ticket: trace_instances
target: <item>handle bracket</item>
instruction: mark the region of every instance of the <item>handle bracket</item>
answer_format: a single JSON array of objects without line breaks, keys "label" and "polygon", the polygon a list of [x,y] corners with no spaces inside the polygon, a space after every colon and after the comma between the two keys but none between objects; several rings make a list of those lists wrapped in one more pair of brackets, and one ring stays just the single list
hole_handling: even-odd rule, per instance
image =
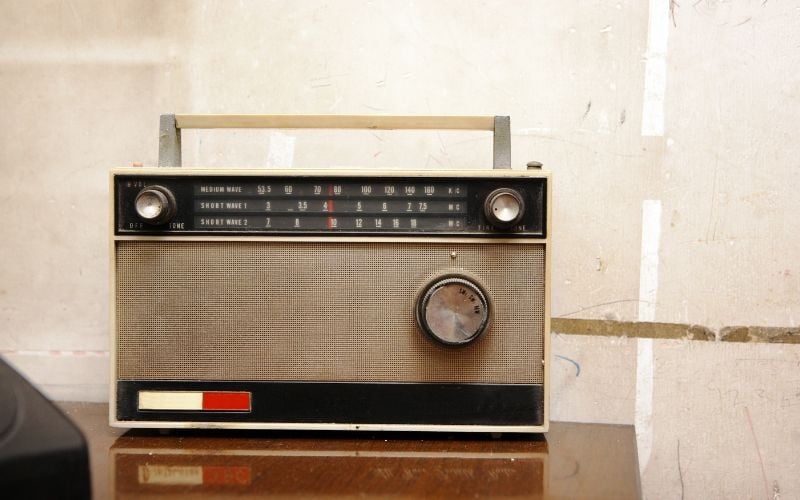
[{"label": "handle bracket", "polygon": [[263,128],[286,129],[380,129],[384,130],[407,129],[419,129],[484,130],[493,132],[493,169],[511,169],[510,140],[510,116],[397,116],[371,115],[217,115],[195,114],[167,114],[160,117],[159,136],[159,157],[158,166],[163,167],[178,167],[182,165],[181,150],[181,128]]}]

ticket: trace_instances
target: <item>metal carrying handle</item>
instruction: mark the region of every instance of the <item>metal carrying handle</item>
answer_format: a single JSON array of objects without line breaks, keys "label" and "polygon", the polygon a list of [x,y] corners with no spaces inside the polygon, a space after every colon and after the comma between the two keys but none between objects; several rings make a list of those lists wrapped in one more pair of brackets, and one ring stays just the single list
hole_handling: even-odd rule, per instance
[{"label": "metal carrying handle", "polygon": [[493,132],[493,169],[511,169],[510,140],[510,117],[506,116],[394,116],[372,115],[266,115],[168,114],[160,116],[159,151],[159,167],[178,167],[182,165],[181,150],[181,129],[188,128],[199,129],[226,128],[323,129],[377,129],[386,130],[405,129],[428,130],[432,129],[443,130],[484,130]]}]

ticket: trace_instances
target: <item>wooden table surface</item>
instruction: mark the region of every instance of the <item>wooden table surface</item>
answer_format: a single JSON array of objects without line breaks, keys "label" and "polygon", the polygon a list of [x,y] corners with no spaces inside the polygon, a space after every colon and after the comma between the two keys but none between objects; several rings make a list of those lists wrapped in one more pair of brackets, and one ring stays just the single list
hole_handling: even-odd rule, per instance
[{"label": "wooden table surface", "polygon": [[360,498],[383,497],[404,498],[640,498],[636,447],[633,426],[626,426],[553,422],[546,436],[505,436],[500,440],[481,435],[324,432],[210,431],[173,431],[166,435],[155,431],[113,429],[107,425],[107,404],[61,402],[60,407],[81,427],[89,442],[94,498],[144,498]]}]

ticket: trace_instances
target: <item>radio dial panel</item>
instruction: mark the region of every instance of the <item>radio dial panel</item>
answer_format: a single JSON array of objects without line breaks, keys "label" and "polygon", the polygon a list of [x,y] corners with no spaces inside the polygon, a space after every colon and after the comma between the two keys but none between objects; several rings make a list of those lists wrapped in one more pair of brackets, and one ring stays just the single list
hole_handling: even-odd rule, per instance
[{"label": "radio dial panel", "polygon": [[527,177],[446,178],[438,177],[386,178],[366,177],[287,177],[272,175],[235,176],[138,176],[117,175],[116,180],[116,234],[182,235],[213,234],[247,235],[261,234],[370,235],[400,234],[405,235],[434,234],[458,236],[519,237],[546,238],[546,179]]}]

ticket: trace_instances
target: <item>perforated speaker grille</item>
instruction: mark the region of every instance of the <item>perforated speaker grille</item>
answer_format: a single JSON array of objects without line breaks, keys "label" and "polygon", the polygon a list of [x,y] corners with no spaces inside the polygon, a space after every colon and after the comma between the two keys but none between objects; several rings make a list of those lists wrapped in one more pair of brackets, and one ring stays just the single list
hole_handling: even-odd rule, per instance
[{"label": "perforated speaker grille", "polygon": [[[117,375],[120,380],[222,380],[542,383],[544,311],[544,246],[540,244],[354,243],[345,242],[145,241],[133,240],[116,242],[116,303]],[[420,332],[414,318],[415,295],[435,276],[452,273],[473,277],[486,290],[491,302],[491,329],[469,346],[453,348],[439,345]]]}]

